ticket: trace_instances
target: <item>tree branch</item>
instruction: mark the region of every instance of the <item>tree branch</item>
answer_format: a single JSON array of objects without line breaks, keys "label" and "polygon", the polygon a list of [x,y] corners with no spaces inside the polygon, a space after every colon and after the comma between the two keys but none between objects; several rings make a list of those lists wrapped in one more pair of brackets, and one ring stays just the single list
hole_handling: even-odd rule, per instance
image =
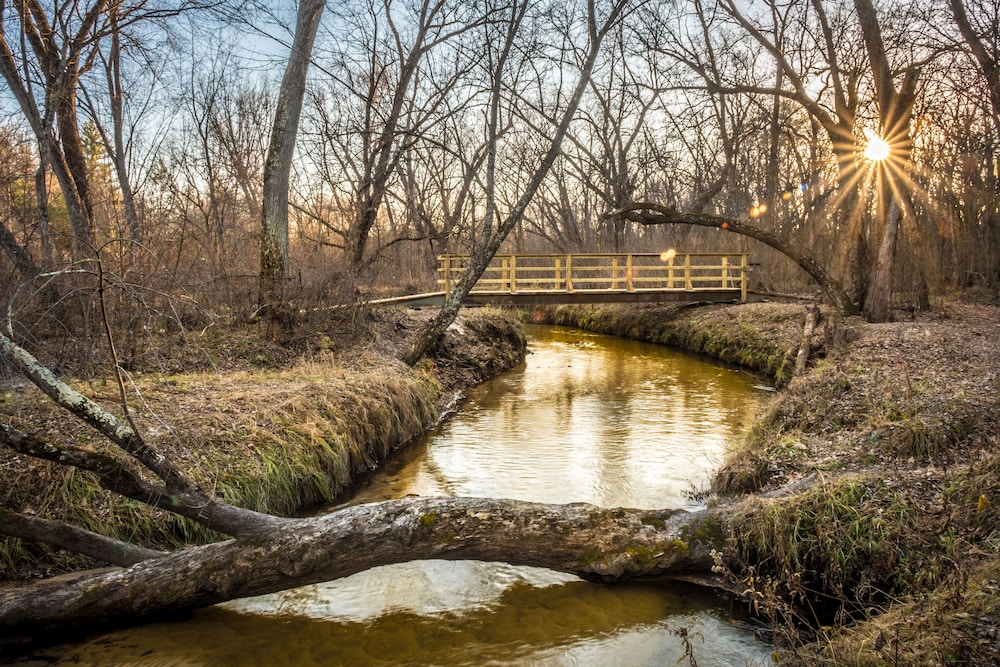
[{"label": "tree branch", "polygon": [[743,221],[706,214],[696,213],[681,213],[672,208],[648,202],[638,202],[607,214],[623,216],[627,220],[644,225],[685,224],[723,229],[755,239],[779,251],[797,264],[816,281],[839,312],[850,315],[859,313],[858,306],[850,300],[840,283],[835,279],[810,255],[793,247],[782,239],[767,231]]},{"label": "tree branch", "polygon": [[0,444],[25,455],[88,471],[96,475],[98,483],[106,490],[191,519],[214,530],[234,536],[252,536],[272,530],[286,520],[281,518],[229,505],[208,497],[192,488],[171,490],[148,482],[113,457],[74,447],[60,447],[19,431],[6,424],[0,424]]},{"label": "tree branch", "polygon": [[0,509],[0,534],[46,544],[77,553],[83,554],[111,564],[127,567],[147,559],[160,557],[167,553],[118,540],[71,525]]},{"label": "tree branch", "polygon": [[163,480],[167,488],[194,488],[193,484],[161,454],[148,447],[135,430],[99,405],[70,387],[28,352],[0,332],[0,355],[8,360],[58,405],[89,425],[128,453]]}]

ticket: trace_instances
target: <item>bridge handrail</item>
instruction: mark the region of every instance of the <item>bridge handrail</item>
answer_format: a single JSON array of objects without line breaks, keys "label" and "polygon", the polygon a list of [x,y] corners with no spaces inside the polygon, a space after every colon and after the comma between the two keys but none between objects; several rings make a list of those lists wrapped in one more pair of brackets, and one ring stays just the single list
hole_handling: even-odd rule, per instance
[{"label": "bridge handrail", "polygon": [[[655,253],[572,253],[568,254],[507,254],[495,256],[473,288],[472,293],[497,293],[516,294],[520,292],[543,293],[671,291],[731,291],[740,294],[741,300],[746,300],[748,260],[747,253],[678,253],[671,256]],[[465,269],[469,255],[446,254],[438,257],[439,285],[448,293]]]}]

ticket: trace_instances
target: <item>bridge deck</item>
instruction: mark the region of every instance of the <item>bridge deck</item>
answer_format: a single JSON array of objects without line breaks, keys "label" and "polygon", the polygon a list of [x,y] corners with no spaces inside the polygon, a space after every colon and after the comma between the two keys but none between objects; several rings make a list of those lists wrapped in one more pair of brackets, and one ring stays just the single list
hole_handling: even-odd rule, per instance
[{"label": "bridge deck", "polygon": [[[536,304],[747,300],[747,254],[668,254],[616,254],[496,255],[465,300],[464,304]],[[443,255],[438,258],[438,284],[442,291],[375,301],[374,305],[395,305],[420,306],[443,305],[446,296],[460,279],[469,262],[469,256]]]}]

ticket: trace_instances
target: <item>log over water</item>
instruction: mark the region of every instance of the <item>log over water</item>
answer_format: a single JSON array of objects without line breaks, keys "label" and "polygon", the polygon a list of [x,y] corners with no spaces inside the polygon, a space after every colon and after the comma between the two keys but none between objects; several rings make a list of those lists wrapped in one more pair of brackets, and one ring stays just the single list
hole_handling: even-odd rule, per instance
[{"label": "log over water", "polygon": [[30,594],[5,594],[0,601],[0,648],[8,648],[44,628],[47,633],[110,625],[215,603],[343,577],[378,566],[419,559],[481,560],[542,567],[570,573],[592,581],[613,582],[636,577],[711,573],[713,541],[722,539],[718,508],[694,513],[677,510],[602,509],[588,504],[553,505],[483,498],[410,498],[356,506],[318,517],[289,520],[267,538],[234,540],[185,549],[120,570],[98,573],[67,584],[41,586]]}]

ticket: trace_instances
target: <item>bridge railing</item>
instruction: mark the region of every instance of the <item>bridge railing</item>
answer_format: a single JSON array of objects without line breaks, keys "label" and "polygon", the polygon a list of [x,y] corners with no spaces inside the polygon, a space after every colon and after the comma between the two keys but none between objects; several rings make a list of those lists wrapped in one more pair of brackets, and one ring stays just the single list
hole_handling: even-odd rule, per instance
[{"label": "bridge railing", "polygon": [[[502,293],[506,294],[605,291],[637,292],[644,291],[731,291],[746,299],[748,254],[707,254],[697,253],[675,254],[636,253],[624,254],[597,253],[593,254],[537,254],[495,255],[471,293]],[[438,257],[439,286],[446,292],[450,291],[468,265],[469,255],[443,255]]]}]

